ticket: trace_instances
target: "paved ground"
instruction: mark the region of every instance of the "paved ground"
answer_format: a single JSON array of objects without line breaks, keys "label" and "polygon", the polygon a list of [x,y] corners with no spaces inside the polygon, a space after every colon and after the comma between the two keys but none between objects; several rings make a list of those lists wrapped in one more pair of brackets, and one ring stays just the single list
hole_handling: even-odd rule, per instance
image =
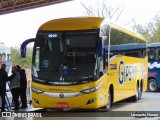
[{"label": "paved ground", "polygon": [[[13,117],[7,118],[2,118],[2,120],[42,120],[83,120],[120,120],[139,120],[137,119],[146,120],[155,120],[160,119],[160,92],[156,93],[145,92],[147,93],[143,93],[143,95],[141,99],[139,101],[135,102],[127,101],[123,101],[116,103],[112,106],[111,110],[107,112],[97,112],[89,111],[81,112],[78,110],[69,109],[65,109],[65,111],[61,112],[54,111],[50,109],[48,111],[41,114],[43,116],[40,118],[35,118],[37,117],[31,118],[33,117],[27,118],[11,118]],[[136,118],[134,117],[137,112],[140,114],[137,114],[142,116],[146,115],[149,115],[149,117]],[[152,114],[152,116],[156,116],[158,115],[159,117],[151,117]],[[44,114],[49,112],[49,116],[45,116],[48,115],[48,114]],[[32,109],[31,107],[30,110]],[[48,117],[51,116],[53,117]]]}]

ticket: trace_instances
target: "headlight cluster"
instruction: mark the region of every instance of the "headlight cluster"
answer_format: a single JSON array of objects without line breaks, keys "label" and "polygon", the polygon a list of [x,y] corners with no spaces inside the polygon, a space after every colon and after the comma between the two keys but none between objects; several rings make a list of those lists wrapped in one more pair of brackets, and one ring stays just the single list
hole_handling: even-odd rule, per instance
[{"label": "headlight cluster", "polygon": [[[78,96],[84,94],[88,94],[96,91],[101,87],[102,83],[102,81],[98,86],[88,89],[84,90],[80,92],[77,93],[80,93],[75,95]],[[33,88],[32,87],[32,92],[39,94],[44,93],[46,92]]]},{"label": "headlight cluster", "polygon": [[93,88],[92,88],[82,91],[82,93],[84,93],[88,94],[96,91],[101,87],[102,83],[102,81],[99,85]]},{"label": "headlight cluster", "polygon": [[34,92],[38,94],[45,92],[34,88],[32,88],[32,92]]}]

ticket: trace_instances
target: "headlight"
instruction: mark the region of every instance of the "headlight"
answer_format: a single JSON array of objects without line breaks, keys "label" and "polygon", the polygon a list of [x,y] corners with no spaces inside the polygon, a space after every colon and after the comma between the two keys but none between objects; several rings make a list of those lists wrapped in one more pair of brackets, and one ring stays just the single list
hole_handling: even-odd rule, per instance
[{"label": "headlight", "polygon": [[32,88],[32,92],[34,92],[38,94],[45,92],[34,88]]},{"label": "headlight", "polygon": [[92,88],[82,91],[82,93],[84,93],[88,94],[96,91],[101,87],[102,83],[102,81],[99,85],[93,88]]}]

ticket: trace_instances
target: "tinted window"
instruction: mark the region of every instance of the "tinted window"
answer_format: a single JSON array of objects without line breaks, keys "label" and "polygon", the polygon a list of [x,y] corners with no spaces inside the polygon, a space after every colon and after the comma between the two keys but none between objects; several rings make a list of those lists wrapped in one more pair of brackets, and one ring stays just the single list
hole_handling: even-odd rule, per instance
[{"label": "tinted window", "polygon": [[149,52],[148,59],[151,60],[156,60],[156,49],[154,48],[149,48]]},{"label": "tinted window", "polygon": [[[115,52],[114,53],[114,54],[117,53],[117,55],[121,53],[122,51],[123,53],[123,55],[133,57],[141,58],[147,55],[143,53],[147,51],[144,51],[145,48],[146,50],[146,45],[145,41],[139,39],[127,34],[114,29],[111,29],[110,42],[110,46],[111,44],[110,49],[111,53]],[[106,46],[106,50],[108,50],[108,46]],[[111,58],[114,55],[110,55]]]}]

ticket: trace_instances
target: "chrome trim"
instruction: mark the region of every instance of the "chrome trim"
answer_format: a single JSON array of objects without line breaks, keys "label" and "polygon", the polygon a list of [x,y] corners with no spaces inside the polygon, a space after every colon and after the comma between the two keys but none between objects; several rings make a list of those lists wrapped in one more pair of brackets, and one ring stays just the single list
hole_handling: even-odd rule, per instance
[{"label": "chrome trim", "polygon": [[45,83],[47,81],[43,80],[40,80],[42,79],[36,78],[34,77],[33,79],[37,81]]},{"label": "chrome trim", "polygon": [[61,98],[60,95],[63,94],[64,95],[63,98],[70,98],[82,95],[83,94],[85,94],[80,92],[66,93],[54,93],[48,92],[44,92],[40,94],[50,97],[57,98]]},{"label": "chrome trim", "polygon": [[[72,97],[76,97],[84,94],[87,94],[92,92],[94,92],[97,90],[102,86],[103,81],[99,85],[93,88],[87,89],[80,92],[63,93],[64,92],[54,93],[54,92],[45,92],[37,89],[38,89],[32,88],[32,91],[38,94],[40,94],[45,96],[48,96],[48,97],[53,97],[53,98],[72,98]],[[89,92],[85,92],[85,91],[89,91]],[[68,88],[65,88],[65,89],[68,89]],[[89,90],[91,90],[90,92]],[[63,97],[62,97],[63,96]]]},{"label": "chrome trim", "polygon": [[77,83],[75,82],[48,82],[49,84],[58,85],[69,85]]}]

